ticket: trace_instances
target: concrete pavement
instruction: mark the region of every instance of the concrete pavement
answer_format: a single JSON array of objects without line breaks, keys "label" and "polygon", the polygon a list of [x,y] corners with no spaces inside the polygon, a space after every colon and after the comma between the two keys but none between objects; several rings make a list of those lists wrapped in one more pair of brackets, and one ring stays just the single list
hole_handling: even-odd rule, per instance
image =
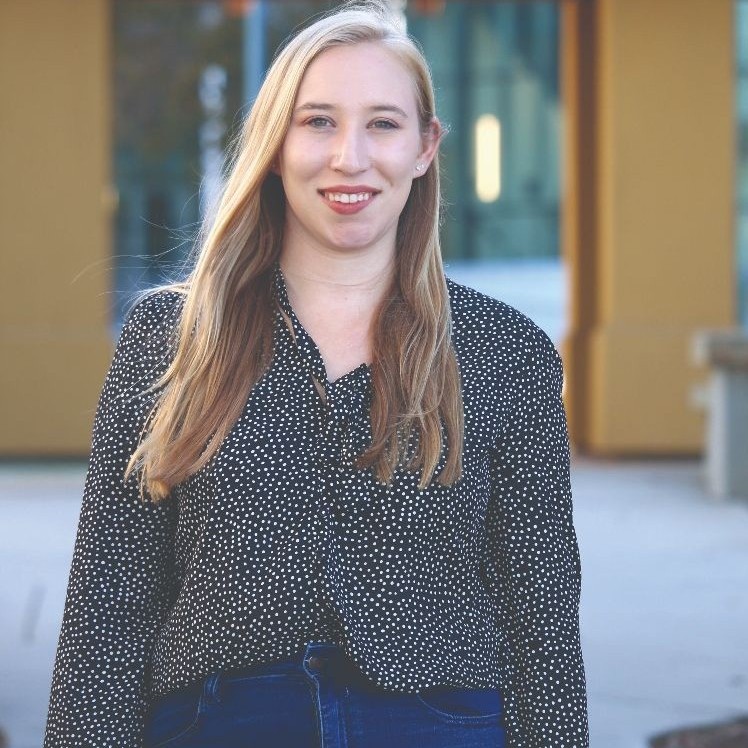
[{"label": "concrete pavement", "polygon": [[[573,467],[575,520],[583,562],[582,635],[588,678],[592,748],[645,748],[649,736],[669,729],[718,721],[748,714],[748,503],[714,501],[704,493],[700,464],[694,461],[606,462],[575,460]],[[8,734],[10,748],[38,748],[41,744],[52,667],[84,478],[84,466],[77,464],[0,465],[0,664],[0,724]]]},{"label": "concrete pavement", "polygon": [[592,748],[644,748],[648,736],[670,729],[724,720],[748,712],[748,503],[717,502],[704,494],[701,465],[693,461],[653,462],[578,462],[574,470],[575,518],[583,565],[582,636],[588,675]]}]

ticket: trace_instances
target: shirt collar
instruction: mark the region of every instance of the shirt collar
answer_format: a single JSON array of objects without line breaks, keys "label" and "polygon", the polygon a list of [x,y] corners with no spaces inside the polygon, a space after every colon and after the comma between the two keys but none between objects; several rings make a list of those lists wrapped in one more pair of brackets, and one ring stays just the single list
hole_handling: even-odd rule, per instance
[{"label": "shirt collar", "polygon": [[[301,324],[289,301],[286,283],[278,258],[274,264],[274,291],[279,306],[291,321],[295,337],[296,348],[304,364],[318,381],[324,385],[327,391],[331,393],[332,389],[352,389],[358,391],[368,391],[371,383],[371,367],[363,363],[354,370],[347,373],[333,383],[327,382],[327,375],[321,354],[316,344]],[[284,327],[288,329],[284,321]]]}]

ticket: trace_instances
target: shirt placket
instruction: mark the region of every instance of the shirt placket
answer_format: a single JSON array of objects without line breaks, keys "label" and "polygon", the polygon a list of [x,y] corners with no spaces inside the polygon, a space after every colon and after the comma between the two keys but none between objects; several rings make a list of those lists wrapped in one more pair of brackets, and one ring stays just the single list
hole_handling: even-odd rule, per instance
[{"label": "shirt placket", "polygon": [[308,372],[322,404],[319,435],[315,445],[315,462],[321,491],[323,516],[339,518],[344,511],[347,494],[345,486],[354,467],[354,459],[370,444],[371,434],[368,413],[371,395],[370,369],[363,365],[333,383],[328,382],[325,366],[318,348],[301,324],[289,302],[284,279],[280,267],[276,264],[275,287],[279,305],[291,323],[299,359]]}]

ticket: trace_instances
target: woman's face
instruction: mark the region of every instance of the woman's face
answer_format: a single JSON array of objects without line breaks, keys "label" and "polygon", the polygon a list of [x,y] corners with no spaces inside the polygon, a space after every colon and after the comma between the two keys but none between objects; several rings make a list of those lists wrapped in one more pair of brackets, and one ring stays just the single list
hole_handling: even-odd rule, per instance
[{"label": "woman's face", "polygon": [[428,134],[424,135],[419,122],[414,81],[408,69],[393,53],[378,43],[360,43],[332,48],[320,54],[309,66],[302,80],[288,131],[277,160],[277,170],[282,180],[287,201],[284,241],[311,244],[321,250],[347,253],[360,250],[394,252],[398,219],[408,197],[413,179],[424,174],[437,148],[439,127],[436,121]]}]

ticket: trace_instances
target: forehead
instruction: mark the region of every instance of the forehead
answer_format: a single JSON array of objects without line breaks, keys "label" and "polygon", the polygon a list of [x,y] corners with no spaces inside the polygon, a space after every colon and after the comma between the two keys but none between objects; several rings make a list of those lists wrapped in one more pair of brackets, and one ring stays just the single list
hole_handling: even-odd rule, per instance
[{"label": "forehead", "polygon": [[305,72],[297,95],[296,104],[301,105],[310,102],[329,104],[340,106],[349,106],[392,103],[409,112],[417,112],[416,93],[416,84],[411,70],[395,53],[382,44],[374,42],[365,42],[356,44],[336,46],[324,51],[314,59]]}]

